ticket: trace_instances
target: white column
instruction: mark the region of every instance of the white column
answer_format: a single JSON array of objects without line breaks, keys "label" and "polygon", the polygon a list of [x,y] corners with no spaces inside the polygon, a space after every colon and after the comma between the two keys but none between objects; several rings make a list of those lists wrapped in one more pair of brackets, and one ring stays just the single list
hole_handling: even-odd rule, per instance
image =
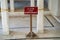
[{"label": "white column", "polygon": [[13,12],[14,12],[14,0],[10,0],[10,11]]},{"label": "white column", "polygon": [[9,27],[8,24],[9,26],[8,19],[9,21],[8,17],[8,13],[7,8],[8,10],[8,4],[7,0],[1,0],[1,12],[2,22],[3,34],[4,35],[9,35]]},{"label": "white column", "polygon": [[[44,7],[44,0],[37,0],[38,11],[37,20],[37,32],[42,33],[44,32],[44,28],[43,19],[43,15],[44,11],[42,10]],[[40,9],[41,9],[41,10],[40,11]]]},{"label": "white column", "polygon": [[49,10],[51,10],[52,2],[52,0],[49,0],[48,2],[48,6]]},{"label": "white column", "polygon": [[36,0],[31,0],[31,6],[34,7],[35,6],[35,2],[34,1]]}]

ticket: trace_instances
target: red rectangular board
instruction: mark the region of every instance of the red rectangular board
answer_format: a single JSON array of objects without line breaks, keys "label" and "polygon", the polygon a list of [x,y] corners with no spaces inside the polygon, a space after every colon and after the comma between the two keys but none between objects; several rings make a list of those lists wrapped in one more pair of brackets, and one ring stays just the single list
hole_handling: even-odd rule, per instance
[{"label": "red rectangular board", "polygon": [[38,14],[38,7],[25,7],[24,10],[24,14]]}]

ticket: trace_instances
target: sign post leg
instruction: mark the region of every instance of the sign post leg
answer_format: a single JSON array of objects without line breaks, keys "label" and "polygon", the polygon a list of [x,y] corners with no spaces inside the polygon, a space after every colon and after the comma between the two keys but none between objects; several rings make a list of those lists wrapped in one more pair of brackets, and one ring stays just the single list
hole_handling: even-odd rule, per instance
[{"label": "sign post leg", "polygon": [[29,37],[33,38],[37,36],[32,30],[32,14],[30,14],[30,31],[27,36],[28,37]]}]

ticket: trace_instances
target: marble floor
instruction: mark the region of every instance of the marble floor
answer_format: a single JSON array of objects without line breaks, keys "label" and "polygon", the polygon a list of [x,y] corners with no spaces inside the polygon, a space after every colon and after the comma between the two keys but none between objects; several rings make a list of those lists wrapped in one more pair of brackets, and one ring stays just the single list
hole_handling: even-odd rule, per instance
[{"label": "marble floor", "polygon": [[[29,15],[28,17],[20,17],[16,16],[18,17],[9,17],[9,26],[10,30],[21,32],[28,32],[29,30],[30,24],[29,20],[30,21]],[[37,18],[35,17],[33,17],[33,24],[32,22],[33,26],[33,31],[37,31],[36,30],[37,26],[36,28],[37,24]],[[47,29],[47,27],[52,27],[50,23],[49,23],[45,17],[44,18],[44,25]],[[2,28],[1,17],[0,20],[0,34],[2,34]],[[48,25],[47,26],[47,24],[48,24]],[[24,30],[23,31],[23,29],[24,29]]]},{"label": "marble floor", "polygon": [[[12,35],[4,36],[1,35],[0,37],[3,37],[5,39],[13,39],[26,38],[26,33],[29,32],[29,17],[10,17],[9,20],[10,18],[9,23],[9,25],[10,31],[14,31],[10,34]],[[37,34],[39,38],[43,38],[47,37],[45,38],[50,37],[60,37],[60,23],[59,23],[51,16],[47,16],[52,23],[53,23],[55,27],[52,27],[50,23],[47,21],[45,17],[44,18],[44,29],[45,29],[43,34],[39,33],[35,33]],[[36,24],[37,20],[36,17],[33,17],[33,31],[36,32],[36,27],[37,29]],[[32,39],[35,40],[60,40],[58,39]],[[2,34],[2,30],[1,19],[0,20],[0,34]],[[28,39],[27,38],[27,40],[28,40]]]}]

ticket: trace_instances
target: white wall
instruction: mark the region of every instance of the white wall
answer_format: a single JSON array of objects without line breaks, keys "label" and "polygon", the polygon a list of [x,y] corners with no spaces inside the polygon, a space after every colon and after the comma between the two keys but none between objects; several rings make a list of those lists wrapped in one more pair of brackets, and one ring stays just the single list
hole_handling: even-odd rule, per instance
[{"label": "white wall", "polygon": [[58,0],[58,14],[56,15],[60,16],[60,0]]},{"label": "white wall", "polygon": [[58,16],[58,1],[60,0],[49,0],[49,10],[51,11],[52,15]]}]

